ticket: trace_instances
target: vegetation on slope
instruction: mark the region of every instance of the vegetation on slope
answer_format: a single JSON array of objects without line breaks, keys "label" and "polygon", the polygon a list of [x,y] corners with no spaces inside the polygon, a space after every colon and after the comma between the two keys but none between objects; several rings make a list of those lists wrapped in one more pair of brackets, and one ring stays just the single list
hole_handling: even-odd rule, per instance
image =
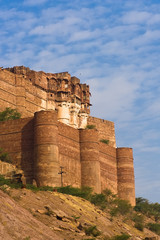
[{"label": "vegetation on slope", "polygon": [[[89,201],[96,206],[97,206],[102,210],[110,215],[110,220],[112,221],[117,218],[117,219],[121,219],[126,223],[134,227],[143,233],[144,228],[147,228],[155,233],[160,235],[160,224],[159,220],[160,208],[160,204],[156,203],[149,203],[147,199],[137,198],[137,203],[134,209],[132,207],[127,201],[120,199],[109,190],[107,189],[100,194],[92,193],[92,189],[88,187],[78,188],[74,188],[70,186],[64,187],[55,188],[47,186],[45,187],[36,187],[32,185],[26,185],[25,188],[30,189],[35,192],[42,191],[54,191],[66,194],[83,198]],[[6,185],[12,188],[23,188],[24,186],[20,183],[15,183],[10,180],[6,179],[2,176],[0,176],[0,185],[1,189],[5,191]],[[89,236],[94,238],[101,235],[101,231],[98,230],[96,224],[85,228],[84,229],[86,236]],[[117,235],[111,238],[103,238],[106,240],[123,240],[131,238],[126,231],[120,235]],[[149,218],[146,222],[146,217]],[[158,221],[155,224],[154,220]],[[53,214],[48,214],[49,216]]]}]

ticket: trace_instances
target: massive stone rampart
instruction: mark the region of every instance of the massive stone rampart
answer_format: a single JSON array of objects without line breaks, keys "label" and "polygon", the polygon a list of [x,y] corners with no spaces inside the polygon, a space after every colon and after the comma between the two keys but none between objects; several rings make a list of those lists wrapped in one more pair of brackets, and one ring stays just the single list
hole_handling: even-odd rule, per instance
[{"label": "massive stone rampart", "polygon": [[57,112],[53,110],[44,111],[36,112],[33,118],[27,118],[12,120],[5,122],[0,122],[0,146],[10,155],[13,164],[22,169],[27,182],[31,184],[34,178],[39,186],[43,185],[60,186],[60,166],[62,166],[65,173],[63,175],[63,186],[71,185],[75,187],[88,186],[92,187],[95,192],[99,193],[107,187],[122,198],[130,201],[133,206],[135,202],[134,183],[134,174],[132,149],[124,148],[115,148],[99,141],[99,131],[96,129],[75,129],[58,121],[57,118]]},{"label": "massive stone rampart", "polygon": [[[4,122],[0,122],[0,147],[10,154],[13,164],[22,169],[27,182],[31,184],[34,178],[38,185],[43,185],[60,186],[60,167],[64,168],[63,181],[64,186],[71,185],[75,187],[90,186],[98,193],[109,187],[113,192],[123,199],[128,199],[134,206],[135,202],[134,169],[133,164],[133,153],[131,148],[116,148],[115,131],[113,122],[89,116],[90,109],[89,86],[85,84],[80,84],[80,80],[75,77],[71,77],[68,72],[54,74],[50,73],[36,72],[22,66],[4,69],[0,68],[0,111],[2,111],[7,107],[16,108],[22,115],[22,119]],[[88,125],[95,125],[95,129],[84,129]],[[101,140],[108,140],[108,144],[103,143]]]},{"label": "massive stone rampart", "polygon": [[25,119],[20,119],[12,121],[12,120],[4,122],[0,122],[0,145],[3,150],[8,153],[9,153],[10,157],[15,165],[23,170],[28,183],[32,182],[34,171],[33,173],[34,165],[33,167],[34,159],[34,141],[33,122],[33,118],[23,118]]}]

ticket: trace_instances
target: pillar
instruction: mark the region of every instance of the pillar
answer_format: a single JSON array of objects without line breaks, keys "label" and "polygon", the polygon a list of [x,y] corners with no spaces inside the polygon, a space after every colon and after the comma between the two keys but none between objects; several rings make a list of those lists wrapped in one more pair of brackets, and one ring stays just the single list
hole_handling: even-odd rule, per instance
[{"label": "pillar", "polygon": [[79,115],[79,128],[83,128],[82,129],[86,127],[87,126],[87,122],[88,114],[85,112],[80,112]]},{"label": "pillar", "polygon": [[126,200],[127,200],[132,204],[130,205],[135,206],[135,185],[134,174],[133,157],[133,153],[132,148],[117,148],[116,150],[117,162],[117,166],[118,190],[118,194],[119,198]]},{"label": "pillar", "polygon": [[100,171],[99,152],[98,132],[96,129],[80,129],[80,146],[81,166],[81,185],[84,186],[88,186],[94,189],[92,190],[97,193],[101,193],[101,184]]},{"label": "pillar", "polygon": [[69,125],[69,120],[70,116],[69,111],[69,103],[67,102],[60,102],[62,103],[58,103],[58,120],[63,123]]},{"label": "pillar", "polygon": [[49,111],[43,111],[37,112],[35,113],[34,124],[34,177],[36,181],[38,186],[60,186],[60,174],[58,174],[59,170],[60,170],[59,161],[58,139],[58,135],[57,116],[56,112],[52,110],[47,110]]}]

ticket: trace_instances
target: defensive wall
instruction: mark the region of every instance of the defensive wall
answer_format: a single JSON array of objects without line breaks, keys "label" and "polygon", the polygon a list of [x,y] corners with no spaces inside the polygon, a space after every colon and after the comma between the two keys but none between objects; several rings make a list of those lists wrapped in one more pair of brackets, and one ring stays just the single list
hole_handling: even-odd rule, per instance
[{"label": "defensive wall", "polygon": [[[0,146],[7,152],[8,152],[14,164],[23,170],[27,182],[31,184],[34,178],[38,185],[43,185],[60,186],[60,166],[64,167],[63,182],[64,186],[71,185],[75,187],[88,186],[92,187],[95,192],[99,193],[106,188],[111,189],[114,193],[118,194],[120,198],[128,200],[134,205],[135,201],[134,175],[132,148],[116,148],[112,142],[108,145],[99,141],[101,138],[105,137],[104,133],[109,131],[113,132],[113,123],[101,120],[93,117],[89,119],[90,123],[96,125],[96,129],[76,129],[69,126],[58,121],[57,116],[57,112],[53,110],[35,112],[34,117],[25,118],[4,122],[0,122]],[[108,137],[113,138],[112,133],[111,136],[107,135]]]},{"label": "defensive wall", "polygon": [[22,117],[26,117],[33,116],[34,112],[47,109],[47,105],[53,101],[51,99],[48,104],[47,97],[47,92],[43,90],[43,88],[39,86],[36,86],[29,81],[26,81],[24,76],[22,75],[16,75],[13,73],[4,69],[0,71],[0,109],[4,109],[7,107],[16,108],[22,115]]},{"label": "defensive wall", "polygon": [[75,128],[84,128],[87,123],[87,118],[90,112],[90,98],[89,85],[81,84],[79,79],[74,76],[72,77],[68,72],[56,73],[46,73],[41,71],[37,72],[23,66],[17,66],[17,67],[2,69],[4,68],[0,68],[0,109],[3,110],[7,107],[16,108],[22,115],[22,117],[28,117],[33,116],[36,111],[45,110],[58,110],[58,120],[62,122]]},{"label": "defensive wall", "polygon": [[[18,120],[3,122],[0,123],[0,146],[4,151],[8,152],[15,166],[23,170],[27,182],[31,184],[34,178],[38,185],[43,185],[60,186],[60,166],[64,168],[63,181],[64,186],[71,185],[76,187],[85,186],[89,186],[93,188],[95,192],[99,193],[106,188],[110,189],[120,197],[129,200],[134,206],[135,202],[134,169],[133,164],[133,153],[131,148],[116,148],[115,131],[113,122],[89,116],[90,110],[90,98],[89,86],[85,84],[81,84],[79,79],[71,76],[68,72],[58,73],[54,73],[37,72],[23,66],[4,69],[0,67],[0,111],[4,111],[7,106],[17,110],[22,114],[22,118]],[[87,124],[96,126],[96,129],[84,129]],[[5,172],[7,168],[5,164],[0,164],[0,169]],[[110,140],[108,144],[102,143],[102,139]]]}]

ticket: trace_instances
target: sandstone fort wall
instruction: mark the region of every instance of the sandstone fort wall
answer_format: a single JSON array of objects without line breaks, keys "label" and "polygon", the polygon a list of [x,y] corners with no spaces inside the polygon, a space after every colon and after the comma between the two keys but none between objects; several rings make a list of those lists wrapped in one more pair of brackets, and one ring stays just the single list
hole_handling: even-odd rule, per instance
[{"label": "sandstone fort wall", "polygon": [[[4,110],[7,107],[16,108],[22,115],[22,117],[26,117],[33,116],[36,111],[38,111],[48,109],[55,109],[55,105],[51,95],[48,100],[48,96],[47,91],[40,86],[39,85],[35,85],[28,79],[24,78],[26,77],[22,75],[17,75],[4,69],[5,70],[0,70],[0,109]],[[39,82],[40,83],[42,82],[42,78]]]},{"label": "sandstone fort wall", "polygon": [[[61,177],[59,173],[61,165],[63,168],[63,182],[64,186],[71,185],[75,187],[88,186],[92,187],[95,192],[99,193],[107,188],[111,189],[113,193],[118,194],[120,198],[129,200],[134,206],[135,202],[134,169],[133,164],[133,153],[131,148],[116,148],[115,131],[113,122],[89,116],[89,86],[84,84],[80,85],[79,81],[76,77],[71,77],[68,73],[52,74],[46,74],[42,72],[35,72],[23,67],[15,67],[14,72],[0,68],[0,111],[2,111],[7,107],[16,108],[22,115],[22,119],[4,122],[0,122],[0,146],[4,151],[8,152],[13,162],[17,167],[22,169],[27,182],[31,184],[34,178],[38,185],[43,185],[60,186],[61,182]],[[58,97],[59,91],[57,88],[57,97],[55,101],[55,86],[58,87],[59,80],[61,84],[61,98]],[[97,129],[81,129],[85,127],[87,122],[88,125],[95,125]],[[105,144],[100,141],[101,139],[109,140],[109,144]],[[69,104],[66,99],[67,94],[71,96]],[[79,120],[82,125],[78,125]],[[71,91],[74,93],[72,96]],[[48,82],[47,78],[50,78]],[[76,129],[79,126],[80,129]],[[67,124],[61,123],[66,122]]]},{"label": "sandstone fort wall", "polygon": [[0,146],[7,152],[8,152],[15,165],[23,170],[28,182],[32,182],[33,178],[37,179],[38,184],[42,185],[46,184],[46,180],[49,185],[53,185],[48,181],[52,178],[49,172],[57,172],[53,182],[58,185],[60,178],[58,174],[60,168],[58,167],[63,166],[66,173],[64,175],[64,185],[71,185],[77,187],[90,185],[98,192],[105,188],[110,185],[113,191],[117,193],[116,172],[116,167],[115,148],[99,142],[98,131],[94,129],[78,130],[57,121],[56,115],[56,111],[43,111],[35,113],[35,118],[27,118],[4,122],[0,122]]},{"label": "sandstone fort wall", "polygon": [[33,167],[34,159],[34,143],[33,122],[33,118],[28,118],[24,119],[20,119],[12,121],[12,120],[5,122],[1,122],[0,125],[0,145],[3,150],[7,152],[15,165],[23,170],[28,183],[31,183],[33,178],[33,173],[34,165]]},{"label": "sandstone fort wall", "polygon": [[58,125],[59,133],[58,137],[59,153],[60,166],[64,167],[65,174],[63,176],[65,185],[71,185],[75,187],[80,187],[81,185],[81,170],[80,153],[79,134],[78,130],[59,122]]},{"label": "sandstone fort wall", "polygon": [[99,131],[99,140],[104,139],[110,140],[109,141],[109,145],[115,147],[116,147],[115,133],[114,122],[109,121],[102,119],[90,116],[89,116],[87,121],[88,125],[95,125],[97,130]]},{"label": "sandstone fort wall", "polygon": [[105,189],[108,188],[119,195],[123,199],[127,199],[134,205],[135,201],[134,182],[133,159],[132,148],[116,148],[105,144],[99,141],[99,131],[96,129],[82,129],[78,130],[57,121],[57,111],[44,111],[36,112],[34,118],[26,118],[4,122],[0,122],[0,145],[4,151],[8,152],[13,162],[17,167],[22,169],[27,182],[31,184],[34,178],[38,185],[60,186],[60,166],[64,167],[63,182],[64,186],[71,185],[76,187],[89,186],[93,188],[95,192],[99,193]]}]

